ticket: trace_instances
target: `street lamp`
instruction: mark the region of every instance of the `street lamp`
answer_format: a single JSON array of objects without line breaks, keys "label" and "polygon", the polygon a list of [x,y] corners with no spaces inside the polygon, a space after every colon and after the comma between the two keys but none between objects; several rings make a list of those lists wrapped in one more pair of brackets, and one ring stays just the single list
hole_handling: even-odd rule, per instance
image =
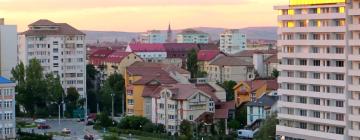
[{"label": "street lamp", "polygon": [[112,119],[114,119],[114,96],[115,96],[114,92],[111,93],[112,99]]}]

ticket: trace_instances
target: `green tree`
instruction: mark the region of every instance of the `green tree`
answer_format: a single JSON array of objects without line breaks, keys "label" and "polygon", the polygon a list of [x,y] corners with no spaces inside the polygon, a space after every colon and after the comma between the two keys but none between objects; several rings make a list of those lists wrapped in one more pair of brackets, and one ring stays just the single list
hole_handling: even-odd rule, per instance
[{"label": "green tree", "polygon": [[123,129],[124,129],[141,130],[144,125],[148,123],[152,123],[147,118],[139,116],[127,116],[122,119],[121,120],[118,125],[118,128]]},{"label": "green tree", "polygon": [[192,131],[192,126],[191,122],[187,121],[188,120],[183,120],[180,125],[180,131],[181,135],[185,135],[188,140],[189,140],[191,139],[193,134]]},{"label": "green tree", "polygon": [[234,100],[234,95],[235,97],[234,93],[234,89],[233,88],[238,84],[234,81],[230,80],[231,81],[224,81],[224,84],[223,82],[222,87],[225,89],[226,93],[226,99],[227,101],[231,101]]},{"label": "green tree", "polygon": [[122,111],[123,106],[122,104],[124,101],[125,83],[123,78],[121,74],[115,73],[111,75],[110,75],[106,81],[105,81],[103,86],[100,91],[100,100],[102,107],[103,110],[111,111],[112,103],[112,94],[114,94],[114,107],[115,113],[124,113]]},{"label": "green tree", "polygon": [[78,106],[78,101],[80,96],[76,89],[77,88],[71,87],[67,89],[67,94],[65,98],[66,108],[66,110],[67,116],[71,117],[73,112]]},{"label": "green tree", "polygon": [[256,134],[254,138],[258,140],[275,140],[276,132],[276,125],[278,124],[277,115],[275,114],[271,114],[265,121]]},{"label": "green tree", "polygon": [[47,87],[47,83],[43,75],[43,70],[38,60],[34,59],[31,59],[27,67],[25,67],[23,63],[18,64],[15,68],[13,68],[11,72],[13,77],[12,80],[16,81],[18,83],[15,89],[18,94],[16,98],[18,104],[22,106],[25,110],[27,114],[31,116],[38,115],[42,115],[46,116],[48,111],[47,107],[49,104],[49,96]]},{"label": "green tree", "polygon": [[112,135],[106,135],[104,136],[104,140],[121,140],[119,137],[114,134],[110,134]]},{"label": "green tree", "polygon": [[48,74],[46,74],[46,76],[47,90],[49,94],[48,101],[50,103],[48,109],[49,107],[49,113],[52,115],[57,115],[58,113],[58,106],[63,100],[65,96],[64,91],[61,84],[60,79],[58,75]]},{"label": "green tree", "polygon": [[238,127],[243,128],[247,125],[247,110],[246,106],[242,106],[237,108],[236,109],[236,113],[235,111],[236,115],[235,113],[235,119],[239,122],[240,126]]},{"label": "green tree", "polygon": [[195,49],[192,49],[187,55],[187,69],[191,74],[191,78],[196,78],[197,76],[198,70],[198,66],[197,53]]},{"label": "green tree", "polygon": [[226,130],[225,125],[225,120],[224,119],[220,119],[222,120],[218,121],[216,125],[217,125],[218,130],[218,134],[221,135],[225,135],[225,128]]},{"label": "green tree", "polygon": [[229,121],[228,122],[228,127],[232,129],[233,130],[239,129],[240,127],[240,122],[238,120],[234,119],[233,119]]},{"label": "green tree", "polygon": [[279,75],[280,74],[278,70],[277,69],[273,69],[272,74],[271,72],[271,76],[277,78]]},{"label": "green tree", "polygon": [[156,125],[150,122],[148,123],[146,123],[142,128],[143,131],[150,132],[151,133],[155,131],[157,127]]},{"label": "green tree", "polygon": [[107,112],[104,112],[100,113],[98,120],[100,120],[96,123],[102,127],[106,128],[112,126],[112,119],[110,118],[109,117]]}]

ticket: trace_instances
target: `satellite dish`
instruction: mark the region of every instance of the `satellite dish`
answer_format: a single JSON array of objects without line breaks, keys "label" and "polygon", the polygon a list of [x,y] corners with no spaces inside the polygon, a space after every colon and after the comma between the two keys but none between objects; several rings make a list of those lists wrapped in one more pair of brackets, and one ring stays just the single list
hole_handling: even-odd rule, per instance
[{"label": "satellite dish", "polygon": [[247,79],[251,81],[255,79],[255,74],[253,73],[248,73],[247,75]]}]

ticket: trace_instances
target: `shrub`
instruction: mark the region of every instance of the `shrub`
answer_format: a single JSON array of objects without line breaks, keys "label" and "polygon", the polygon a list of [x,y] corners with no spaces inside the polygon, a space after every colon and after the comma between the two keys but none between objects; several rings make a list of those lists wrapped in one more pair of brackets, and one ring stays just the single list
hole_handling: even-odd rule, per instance
[{"label": "shrub", "polygon": [[118,127],[120,129],[125,129],[140,130],[145,124],[150,123],[152,123],[147,118],[139,116],[127,116],[125,117],[119,122]]},{"label": "shrub", "polygon": [[32,133],[22,132],[20,131],[16,134],[18,134],[19,140],[52,140],[52,136],[50,135],[41,135]]},{"label": "shrub", "polygon": [[142,129],[143,131],[152,133],[153,132],[155,131],[156,127],[153,123],[149,122],[145,124]]},{"label": "shrub", "polygon": [[114,135],[107,135],[109,136],[104,136],[104,139],[102,140],[120,140],[120,138],[118,136]]}]

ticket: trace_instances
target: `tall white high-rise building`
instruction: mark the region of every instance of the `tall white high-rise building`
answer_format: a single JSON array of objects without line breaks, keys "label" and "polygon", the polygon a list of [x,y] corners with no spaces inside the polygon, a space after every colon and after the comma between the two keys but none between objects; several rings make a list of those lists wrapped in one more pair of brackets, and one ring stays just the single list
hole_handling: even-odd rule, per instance
[{"label": "tall white high-rise building", "polygon": [[220,51],[221,51],[227,54],[234,54],[240,52],[247,49],[246,45],[247,39],[245,34],[241,33],[239,29],[229,29],[231,30],[226,30],[226,31],[220,34]]},{"label": "tall white high-rise building", "polygon": [[165,43],[167,38],[165,33],[160,31],[161,30],[151,30],[146,32],[142,34],[141,33],[140,42],[143,43]]},{"label": "tall white high-rise building", "polygon": [[278,22],[279,22],[278,35],[278,42],[279,50],[278,57],[281,63],[278,67],[281,73],[278,79],[280,86],[278,93],[281,97],[278,103],[279,107],[278,117],[280,121],[276,128],[276,132],[280,139],[293,140],[360,140],[360,6],[359,0],[290,0],[290,4],[282,6],[275,6],[275,9],[279,11]]},{"label": "tall white high-rise building", "polygon": [[15,67],[17,64],[17,29],[16,25],[5,25],[4,23],[4,19],[0,19],[0,75],[8,79],[12,77],[11,74],[11,69]]},{"label": "tall white high-rise building", "polygon": [[55,23],[51,21],[45,19],[41,19],[29,25],[29,29],[24,32],[19,34],[18,38],[19,56],[20,61],[27,65],[30,59],[35,58],[40,61],[42,67],[45,73],[52,73],[59,76],[63,87],[66,92],[66,88],[75,87],[81,96],[85,98],[86,88],[86,66],[85,62],[86,58],[85,37],[85,34],[66,23]]}]

